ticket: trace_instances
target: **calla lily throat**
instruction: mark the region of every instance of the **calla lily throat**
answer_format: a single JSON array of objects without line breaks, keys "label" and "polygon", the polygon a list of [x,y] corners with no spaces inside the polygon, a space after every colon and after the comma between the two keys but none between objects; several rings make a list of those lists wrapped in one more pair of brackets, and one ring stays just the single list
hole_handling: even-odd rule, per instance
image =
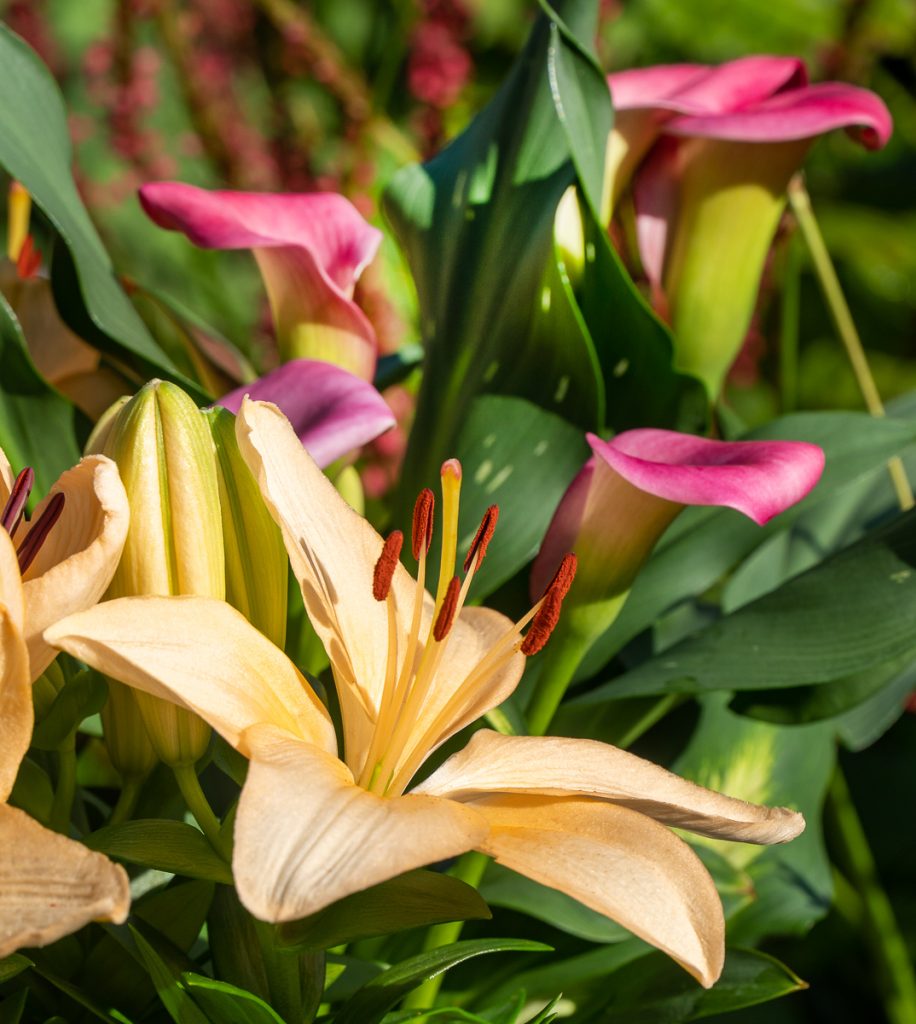
[{"label": "calla lily throat", "polygon": [[435,504],[433,492],[425,487],[415,502],[411,534],[411,549],[418,568],[405,656],[400,660],[397,595],[392,583],[405,537],[399,529],[387,537],[372,578],[373,597],[387,606],[389,628],[385,680],[379,715],[357,784],[382,796],[399,796],[464,701],[506,667],[519,652],[528,656],[542,649],[558,621],[561,604],[575,576],[576,557],[568,553],[543,595],[529,611],[498,638],[420,737],[415,730],[438,669],[447,650],[451,629],[465,604],[473,580],[482,563],[498,522],[499,509],[495,504],[487,509],[462,565],[464,580],[454,573],[457,560],[458,521],[461,469],[457,459],[444,462],[441,472],[443,500],[443,533],[436,600],[421,647],[428,554],[432,540]]}]

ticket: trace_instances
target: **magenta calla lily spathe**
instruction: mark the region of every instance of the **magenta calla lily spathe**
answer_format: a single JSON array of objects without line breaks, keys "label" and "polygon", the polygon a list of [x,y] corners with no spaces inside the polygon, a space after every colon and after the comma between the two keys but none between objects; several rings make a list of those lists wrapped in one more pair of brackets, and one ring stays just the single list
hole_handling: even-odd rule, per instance
[{"label": "magenta calla lily spathe", "polygon": [[607,216],[628,186],[635,201],[639,254],[657,310],[671,322],[675,336],[675,364],[703,380],[712,401],[716,398],[750,324],[764,263],[783,209],[788,182],[800,167],[815,137],[841,127],[868,149],[882,148],[891,134],[892,120],[882,100],[870,91],[841,83],[809,84],[804,64],[795,58],[755,56],[713,67],[676,65],[625,71],[608,78],[618,117],[608,145],[604,208]]},{"label": "magenta calla lily spathe", "polygon": [[377,358],[377,342],[373,326],[353,298],[356,281],[377,252],[383,235],[366,222],[347,198],[334,193],[270,194],[207,190],[174,181],[144,184],[138,195],[145,211],[159,227],[182,232],[198,247],[214,249],[250,249],[257,260],[269,296],[281,357],[285,361],[303,356],[337,364],[367,381],[372,379]]},{"label": "magenta calla lily spathe", "polygon": [[576,550],[581,565],[570,595],[570,603],[613,598],[627,591],[639,569],[668,525],[688,505],[722,506],[735,509],[761,525],[804,498],[818,482],[824,466],[824,453],[818,446],[803,442],[779,441],[719,441],[660,429],[635,429],[605,441],[590,433],[586,436],[594,454],[573,481],[556,510],[532,570],[531,592],[541,594],[566,551]]},{"label": "magenta calla lily spathe", "polygon": [[289,420],[303,445],[322,468],[374,439],[395,425],[395,418],[389,406],[371,384],[335,365],[318,360],[297,359],[287,363],[250,384],[243,385],[221,398],[217,403],[234,413],[238,412],[246,395],[253,400],[271,401],[281,409]]}]

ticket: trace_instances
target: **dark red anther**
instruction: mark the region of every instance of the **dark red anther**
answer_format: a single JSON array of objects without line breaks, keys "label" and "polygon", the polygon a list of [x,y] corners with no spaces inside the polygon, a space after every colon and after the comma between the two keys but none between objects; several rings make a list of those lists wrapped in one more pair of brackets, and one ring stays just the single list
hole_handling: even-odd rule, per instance
[{"label": "dark red anther", "polygon": [[433,533],[435,499],[432,489],[424,488],[419,494],[414,507],[412,526],[412,552],[415,560],[419,560],[421,550],[428,552],[430,547]]},{"label": "dark red anther", "polygon": [[536,614],[520,649],[522,653],[529,656],[538,653],[545,645],[559,621],[563,601],[573,583],[577,566],[577,556],[572,553],[566,553],[544,594],[541,607]]},{"label": "dark red anther", "polygon": [[557,593],[561,600],[566,596],[573,582],[577,568],[577,556],[573,553],[567,553],[564,557],[550,582],[544,592],[543,597],[552,592]]},{"label": "dark red anther", "polygon": [[478,569],[484,558],[489,544],[495,530],[499,514],[499,509],[497,505],[491,505],[486,511],[464,561],[463,566],[466,573],[473,564]]},{"label": "dark red anther", "polygon": [[527,656],[531,656],[542,650],[559,621],[562,604],[562,598],[555,592],[548,592],[541,607],[535,616],[520,648],[521,652]]},{"label": "dark red anther", "polygon": [[35,246],[32,235],[28,233],[21,247],[16,263],[18,277],[22,280],[27,280],[36,276],[41,266],[41,254]]},{"label": "dark red anther", "polygon": [[21,573],[24,574],[31,565],[63,510],[65,502],[65,495],[59,492],[51,496],[40,515],[32,524],[28,533],[17,551],[17,557]]},{"label": "dark red anther", "polygon": [[443,602],[434,624],[433,635],[436,642],[441,642],[448,634],[452,627],[456,614],[460,589],[460,582],[457,576],[452,578],[443,598]]},{"label": "dark red anther", "polygon": [[399,529],[391,533],[386,539],[374,570],[372,591],[375,599],[380,602],[386,600],[391,588],[394,573],[397,567],[403,543],[403,533]]},{"label": "dark red anther", "polygon": [[34,472],[30,467],[26,467],[18,475],[15,480],[8,499],[0,517],[0,525],[12,536],[21,521],[28,498],[34,483]]}]

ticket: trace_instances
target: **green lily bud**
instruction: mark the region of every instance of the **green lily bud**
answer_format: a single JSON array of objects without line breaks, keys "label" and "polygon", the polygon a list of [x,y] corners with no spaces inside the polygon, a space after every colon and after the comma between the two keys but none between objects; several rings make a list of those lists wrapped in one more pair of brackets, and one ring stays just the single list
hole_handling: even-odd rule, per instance
[{"label": "green lily bud", "polygon": [[236,608],[260,631],[282,649],[285,644],[287,616],[287,589],[288,559],[281,532],[264,504],[258,484],[241,455],[235,435],[235,415],[218,405],[204,412],[215,444],[225,558],[226,600]]},{"label": "green lily bud", "polygon": [[[104,453],[116,462],[130,502],[131,520],[122,557],[107,594],[108,598],[149,595],[193,595],[224,599],[226,591],[219,490],[213,441],[206,423],[193,401],[177,386],[156,379],[143,387],[117,414],[104,445]],[[210,729],[197,716],[166,701],[133,691],[151,743],[159,757],[171,766],[191,764],[202,756],[208,744]]]},{"label": "green lily bud", "polygon": [[124,780],[143,780],[155,766],[158,759],[147,732],[141,711],[132,689],[114,680],[108,679],[108,699],[101,711],[101,717],[108,753],[113,766]]},{"label": "green lily bud", "polygon": [[46,668],[44,672],[32,685],[32,693],[35,721],[41,721],[48,712],[65,684],[64,673],[55,660]]}]

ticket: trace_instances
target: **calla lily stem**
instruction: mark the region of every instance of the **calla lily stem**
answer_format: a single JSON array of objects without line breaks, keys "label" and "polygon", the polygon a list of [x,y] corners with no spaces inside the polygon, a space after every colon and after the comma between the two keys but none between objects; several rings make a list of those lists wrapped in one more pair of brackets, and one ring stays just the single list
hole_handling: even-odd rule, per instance
[{"label": "calla lily stem", "polygon": [[866,936],[877,965],[885,1010],[890,1024],[916,1024],[916,982],[906,943],[899,929],[891,903],[878,878],[875,862],[862,824],[852,800],[844,775],[838,765],[834,774],[828,796],[828,806],[837,837],[844,870],[861,899]]},{"label": "calla lily stem", "polygon": [[[808,193],[801,175],[795,175],[788,186],[789,202],[809,251],[813,266],[835,327],[845,348],[867,409],[872,416],[884,417],[885,410],[857,330],[834,267],[816,220]],[[888,461],[888,469],[901,510],[907,510],[916,504],[911,486],[901,459],[895,456]]]}]

